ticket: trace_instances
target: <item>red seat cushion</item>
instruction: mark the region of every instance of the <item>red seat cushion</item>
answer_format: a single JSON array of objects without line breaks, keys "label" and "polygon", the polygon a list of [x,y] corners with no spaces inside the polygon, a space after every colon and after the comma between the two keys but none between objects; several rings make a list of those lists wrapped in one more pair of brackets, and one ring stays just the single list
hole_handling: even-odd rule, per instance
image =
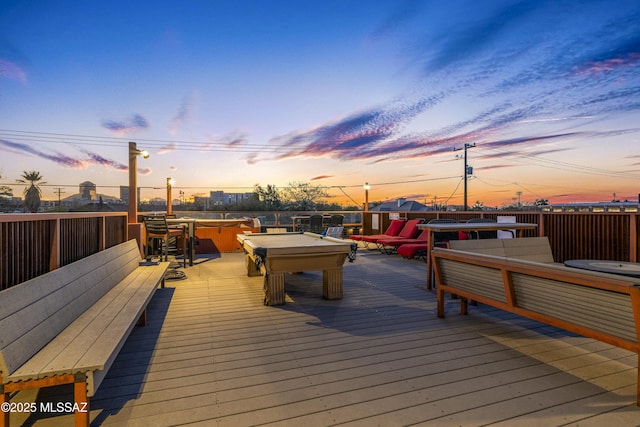
[{"label": "red seat cushion", "polygon": [[419,251],[426,251],[428,248],[428,243],[413,243],[411,244],[404,244],[398,247],[397,253],[402,256],[406,258],[414,258]]}]

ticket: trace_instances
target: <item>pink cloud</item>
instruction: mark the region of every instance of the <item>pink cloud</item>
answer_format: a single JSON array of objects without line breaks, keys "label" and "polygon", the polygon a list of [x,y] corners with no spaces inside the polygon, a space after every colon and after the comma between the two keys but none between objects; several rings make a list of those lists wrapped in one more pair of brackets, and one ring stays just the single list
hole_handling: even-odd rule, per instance
[{"label": "pink cloud", "polygon": [[9,79],[18,81],[24,85],[27,85],[27,75],[25,71],[20,67],[16,64],[10,61],[0,58],[0,77],[4,77]]}]

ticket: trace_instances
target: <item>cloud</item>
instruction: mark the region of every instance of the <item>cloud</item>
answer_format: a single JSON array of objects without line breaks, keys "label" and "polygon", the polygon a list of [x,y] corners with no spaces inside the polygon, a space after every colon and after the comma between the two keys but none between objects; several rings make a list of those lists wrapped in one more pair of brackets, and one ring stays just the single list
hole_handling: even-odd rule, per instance
[{"label": "cloud", "polygon": [[[477,143],[500,152],[486,157],[535,156],[568,150],[567,144],[586,138],[610,138],[636,130],[632,129],[606,129],[595,133],[593,125],[616,113],[640,111],[640,36],[637,32],[640,10],[634,2],[625,2],[614,10],[605,2],[572,3],[543,0],[536,2],[498,1],[480,4],[471,0],[452,0],[449,7],[434,7],[428,3],[406,2],[399,5],[375,28],[369,37],[375,41],[393,36],[401,44],[398,50],[418,64],[416,79],[408,94],[385,103],[324,122],[312,128],[294,130],[271,139],[265,150],[247,155],[246,160],[250,165],[265,160],[284,160],[299,157],[326,157],[344,160],[365,160],[371,164],[432,156],[448,152],[467,143]],[[550,143],[565,145],[559,148],[534,149]],[[426,14],[430,24],[419,26]],[[465,13],[454,13],[464,7]]]},{"label": "cloud", "polygon": [[177,145],[174,141],[173,143],[168,144],[158,149],[157,154],[162,155],[170,153],[176,150],[177,149]]},{"label": "cloud", "polygon": [[171,120],[169,127],[169,134],[174,135],[183,127],[189,122],[194,112],[197,102],[197,96],[195,92],[184,96],[176,114]]},{"label": "cloud", "polygon": [[248,135],[243,132],[236,131],[226,136],[223,140],[224,144],[228,147],[231,148],[243,145],[247,143],[248,139]]},{"label": "cloud", "polygon": [[113,120],[105,120],[101,123],[104,128],[117,135],[127,135],[134,134],[138,132],[149,128],[149,124],[146,118],[141,115],[136,113],[132,115],[129,119],[119,121]]},{"label": "cloud", "polygon": [[[58,152],[51,153],[47,153],[23,143],[18,143],[0,138],[0,144],[9,149],[15,153],[35,156],[50,161],[67,168],[78,169],[85,169],[92,165],[100,165],[112,170],[123,171],[127,171],[129,167],[115,160],[106,158],[99,154],[83,149],[81,149],[85,157],[80,158],[62,154]],[[143,174],[147,174],[151,173],[151,169],[142,169]]]},{"label": "cloud", "polygon": [[24,153],[28,154],[54,162],[65,167],[80,169],[86,168],[88,164],[86,160],[77,159],[57,152],[52,154],[41,151],[22,143],[16,143],[8,140],[0,139],[0,144],[11,149],[15,152]]},{"label": "cloud", "polygon": [[122,171],[128,171],[128,166],[118,162],[114,160],[108,159],[96,153],[86,150],[82,150],[88,157],[87,163],[96,164],[104,166],[108,168],[117,170]]},{"label": "cloud", "polygon": [[1,58],[0,59],[0,77],[8,78],[8,79],[17,81],[24,85],[27,85],[28,81],[26,72],[18,65],[11,61]]},{"label": "cloud", "polygon": [[[343,159],[353,159],[360,158],[379,144],[383,144],[391,137],[398,134],[405,125],[418,115],[439,102],[441,96],[433,96],[411,101],[396,101],[386,106],[368,109],[306,131],[294,132],[274,138],[269,142],[279,146],[284,152],[277,159],[286,159],[301,156],[319,157],[324,156]],[[252,160],[257,161],[255,155]]]},{"label": "cloud", "polygon": [[398,1],[393,3],[396,8],[370,33],[370,39],[375,40],[386,38],[401,31],[413,20],[414,20],[423,8],[424,5],[420,2],[413,0],[405,0],[403,1]]},{"label": "cloud", "polygon": [[491,165],[474,168],[476,170],[488,170],[495,169],[508,168],[518,166],[514,164],[497,164],[495,165]]},{"label": "cloud", "polygon": [[319,180],[328,179],[333,177],[333,175],[319,175],[321,176],[317,176],[310,179],[310,181],[314,181]]}]

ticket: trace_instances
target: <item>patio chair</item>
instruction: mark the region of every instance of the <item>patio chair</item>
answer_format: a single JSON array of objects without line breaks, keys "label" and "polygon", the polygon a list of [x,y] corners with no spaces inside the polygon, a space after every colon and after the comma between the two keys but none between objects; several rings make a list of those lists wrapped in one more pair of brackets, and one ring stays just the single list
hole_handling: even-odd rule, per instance
[{"label": "patio chair", "polygon": [[[424,219],[414,219],[406,221],[406,222],[403,228],[398,235],[393,238],[400,239],[414,239],[418,231],[418,224],[422,223]],[[389,240],[389,238],[382,238],[368,239],[363,239],[364,242],[375,243],[377,248],[382,252],[384,251],[384,246],[379,242],[382,240]]]},{"label": "patio chair", "polygon": [[380,234],[372,235],[351,235],[350,239],[357,241],[361,241],[365,243],[365,247],[369,248],[368,247],[369,242],[364,240],[365,238],[372,239],[378,238],[397,237],[403,228],[406,221],[398,219],[399,220],[392,220],[390,224],[387,228],[384,233]]},{"label": "patio chair", "polygon": [[288,229],[284,228],[266,228],[266,232],[270,234],[282,233],[286,233]]},{"label": "patio chair", "polygon": [[424,230],[415,238],[387,238],[378,240],[377,244],[382,252],[383,251],[388,254],[392,254],[397,252],[398,248],[404,245],[411,244],[427,244],[430,232],[428,230]]},{"label": "patio chair", "polygon": [[424,242],[422,243],[407,243],[400,245],[397,249],[397,254],[405,258],[412,259],[416,257],[419,257],[426,261],[426,255],[428,248],[428,242]]},{"label": "patio chair", "polygon": [[[497,239],[497,231],[479,231],[475,230],[469,232],[469,238],[474,239]],[[488,218],[472,218],[467,221],[467,223],[494,223],[498,222],[494,219]]]},{"label": "patio chair", "polygon": [[344,215],[338,214],[332,214],[329,220],[329,226],[332,227],[338,227],[343,226],[344,219]]},{"label": "patio chair", "polygon": [[319,214],[314,214],[310,216],[309,221],[309,231],[313,233],[320,234],[322,233],[323,229],[323,216]]},{"label": "patio chair", "polygon": [[[467,238],[466,233],[462,232],[453,231],[449,232],[434,232],[434,241],[433,246],[443,247],[447,247],[449,240],[456,240],[458,239],[463,240]],[[458,221],[451,219],[434,219],[427,222],[430,224],[439,224],[458,223]]]},{"label": "patio chair", "polygon": [[186,268],[187,253],[187,227],[183,225],[172,227],[168,226],[165,215],[144,216],[144,222],[146,233],[145,255],[148,257],[152,255],[156,247],[160,248],[160,259],[164,255],[164,260],[168,262],[168,256],[171,238],[176,240],[176,251],[177,249],[177,242],[182,238],[183,267]]}]

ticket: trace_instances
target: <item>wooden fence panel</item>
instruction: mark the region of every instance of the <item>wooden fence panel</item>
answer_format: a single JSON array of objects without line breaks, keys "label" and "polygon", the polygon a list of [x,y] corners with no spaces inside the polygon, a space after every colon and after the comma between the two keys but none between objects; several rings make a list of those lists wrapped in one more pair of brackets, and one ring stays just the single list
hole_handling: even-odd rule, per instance
[{"label": "wooden fence panel", "polygon": [[60,266],[68,264],[104,249],[107,243],[109,247],[127,240],[127,213],[61,213],[59,214],[16,214],[0,215],[0,290],[13,286],[50,271]]}]

